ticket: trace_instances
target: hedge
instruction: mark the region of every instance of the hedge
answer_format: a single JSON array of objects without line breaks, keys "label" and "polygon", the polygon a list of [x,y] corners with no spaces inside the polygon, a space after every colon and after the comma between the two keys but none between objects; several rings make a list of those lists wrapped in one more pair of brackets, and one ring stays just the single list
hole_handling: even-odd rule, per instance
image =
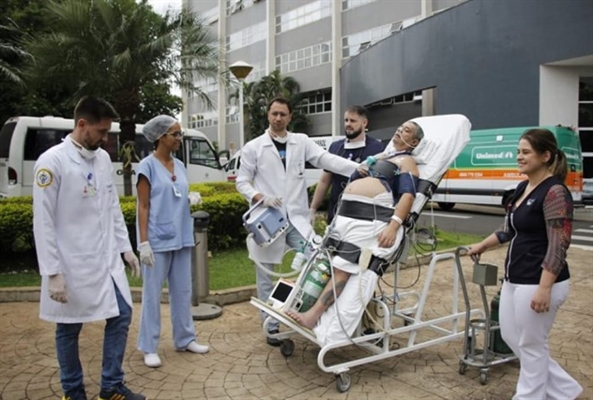
[{"label": "hedge", "polygon": [[[241,195],[237,192],[233,183],[217,182],[213,183],[191,184],[190,190],[200,192],[203,201],[201,205],[191,206],[191,211],[203,210],[210,214],[210,224],[208,230],[209,249],[220,250],[244,244],[246,233],[242,225],[242,215],[248,208],[248,204]],[[32,225],[32,200],[31,196],[0,200],[0,259],[9,254],[29,251],[34,248]],[[136,197],[120,197],[121,207],[133,247],[136,248],[136,230],[135,226],[136,210]]]}]

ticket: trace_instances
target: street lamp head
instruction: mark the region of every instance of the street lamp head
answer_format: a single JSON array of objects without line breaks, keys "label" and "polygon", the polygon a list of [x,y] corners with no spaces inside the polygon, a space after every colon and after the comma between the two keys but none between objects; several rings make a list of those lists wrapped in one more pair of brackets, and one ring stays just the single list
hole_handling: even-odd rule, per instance
[{"label": "street lamp head", "polygon": [[243,81],[249,74],[253,69],[253,66],[243,61],[238,61],[229,66],[230,73],[231,72],[239,81]]}]

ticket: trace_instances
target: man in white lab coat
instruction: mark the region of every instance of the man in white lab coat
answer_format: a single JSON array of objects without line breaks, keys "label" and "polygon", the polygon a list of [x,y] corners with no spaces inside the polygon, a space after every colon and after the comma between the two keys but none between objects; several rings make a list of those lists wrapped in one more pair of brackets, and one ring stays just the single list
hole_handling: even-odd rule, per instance
[{"label": "man in white lab coat", "polygon": [[34,210],[34,232],[37,255],[42,282],[40,304],[40,318],[57,324],[56,333],[56,347],[64,400],[86,400],[82,367],[79,359],[78,339],[83,323],[106,319],[104,340],[100,400],[144,400],[145,396],[133,393],[123,383],[124,374],[122,366],[132,311],[132,301],[121,253],[137,275],[139,271],[139,264],[131,246],[112,175],[113,169],[109,154],[99,146],[107,141],[112,121],[118,117],[111,105],[104,100],[89,96],[81,99],[74,110],[75,128],[62,143],[51,148],[41,155],[35,165],[35,181],[33,190]]},{"label": "man in white lab coat", "polygon": [[[252,240],[248,239],[249,256],[269,270],[276,264],[281,263],[286,245],[294,249],[301,247],[311,235],[312,229],[309,212],[305,167],[307,162],[318,168],[324,169],[340,175],[350,176],[359,164],[329,153],[319,146],[305,134],[288,132],[287,127],[291,120],[291,110],[289,102],[283,98],[274,98],[268,106],[269,128],[259,137],[247,143],[241,150],[241,164],[236,181],[236,188],[250,204],[254,204],[263,198],[263,206],[280,208],[291,224],[284,234],[268,247],[259,247]],[[258,298],[266,302],[273,288],[272,276],[260,268],[256,268],[256,275]],[[268,327],[268,333],[272,335],[278,332],[278,321],[273,321]],[[267,343],[276,347],[281,344],[277,338],[267,337]],[[262,320],[268,315],[262,312]]]}]

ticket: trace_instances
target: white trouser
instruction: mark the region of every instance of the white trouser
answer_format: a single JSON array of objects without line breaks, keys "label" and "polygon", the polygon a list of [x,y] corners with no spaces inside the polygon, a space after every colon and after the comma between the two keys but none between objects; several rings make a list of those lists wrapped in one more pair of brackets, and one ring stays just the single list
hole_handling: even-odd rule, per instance
[{"label": "white trouser", "polygon": [[515,284],[505,281],[502,288],[499,313],[501,333],[504,340],[520,360],[520,372],[516,390],[513,400],[566,400],[575,399],[584,389],[549,356],[548,335],[553,325],[557,311],[566,299],[569,291],[569,281],[567,280],[553,285],[551,293],[550,312],[537,313],[531,309],[531,301],[539,285],[529,285]]},{"label": "white trouser", "polygon": [[[333,267],[351,274],[342,292],[334,304],[329,307],[321,316],[314,330],[318,343],[322,346],[332,343],[346,340],[351,336],[358,325],[366,307],[372,298],[379,278],[376,273],[367,269],[361,272],[360,266],[350,262],[336,254],[332,260]],[[377,238],[380,232],[388,225],[384,222],[375,220],[371,221],[359,220],[338,215],[334,219],[334,229],[339,238],[344,241],[355,245],[363,249],[371,250],[374,256],[384,259],[389,259],[399,247],[404,235],[404,227],[399,227],[394,246],[387,248],[379,247]]]}]

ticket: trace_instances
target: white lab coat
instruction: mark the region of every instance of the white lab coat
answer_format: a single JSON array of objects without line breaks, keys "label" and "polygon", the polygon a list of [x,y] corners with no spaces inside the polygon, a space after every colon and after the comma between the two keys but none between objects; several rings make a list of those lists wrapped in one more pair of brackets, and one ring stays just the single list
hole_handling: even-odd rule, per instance
[{"label": "white lab coat", "polygon": [[[308,238],[312,232],[312,228],[309,218],[309,210],[306,179],[305,174],[305,163],[309,162],[315,167],[325,169],[337,174],[348,176],[352,174],[358,165],[357,163],[329,153],[319,146],[305,134],[297,133],[290,133],[286,146],[286,171],[283,165],[277,150],[267,130],[263,135],[247,143],[241,150],[241,164],[236,181],[237,189],[251,205],[254,196],[259,193],[269,196],[281,197],[283,202],[282,209],[292,224],[304,238]],[[276,264],[281,262],[285,248],[285,239],[281,237],[268,247],[259,247],[251,240],[247,241],[250,258],[260,262]]]},{"label": "white lab coat", "polygon": [[[113,281],[117,285],[126,302],[132,307],[132,298],[120,253],[132,250],[112,175],[112,164],[108,153],[103,150],[91,161],[83,160],[68,135],[62,143],[51,148],[41,155],[35,165],[35,181],[33,187],[34,211],[33,225],[39,267],[42,280],[40,307],[40,318],[51,322],[64,323],[82,323],[110,318],[120,315]],[[48,276],[62,272],[65,278],[68,302],[63,304],[50,299],[48,292]],[[91,195],[88,185],[89,180],[94,182],[97,194]]]}]

